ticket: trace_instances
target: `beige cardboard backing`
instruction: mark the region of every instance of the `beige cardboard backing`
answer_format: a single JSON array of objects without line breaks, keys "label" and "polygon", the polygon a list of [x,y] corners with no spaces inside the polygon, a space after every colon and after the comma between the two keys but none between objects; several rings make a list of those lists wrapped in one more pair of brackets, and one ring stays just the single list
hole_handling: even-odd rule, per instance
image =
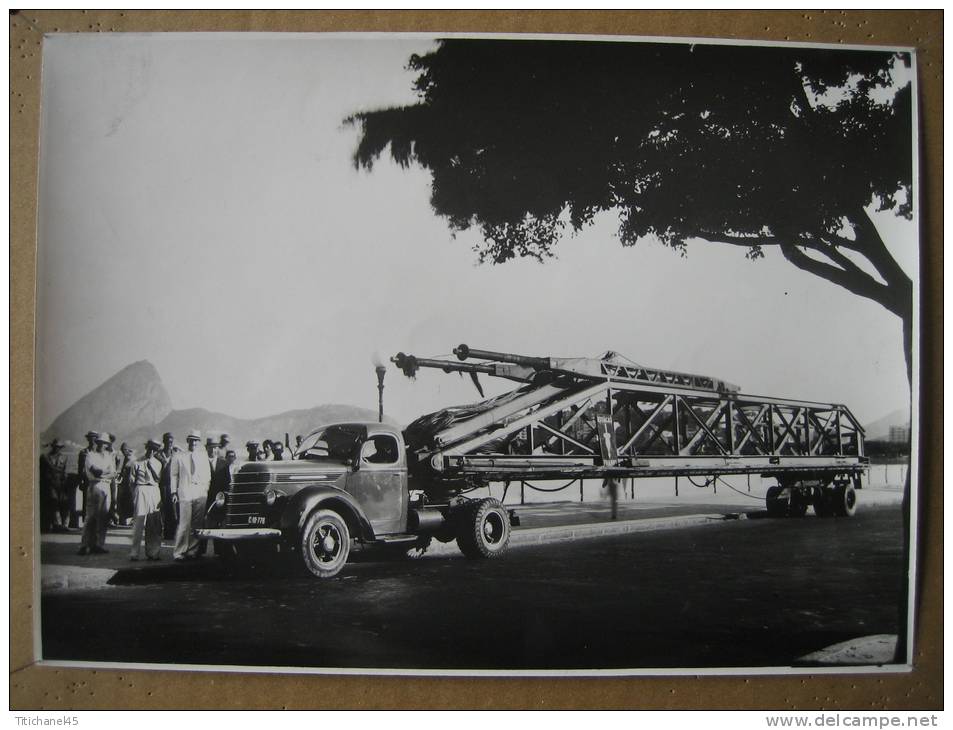
[{"label": "beige cardboard backing", "polygon": [[[23,11],[10,16],[11,232],[11,442],[10,446],[11,586],[10,700],[12,709],[177,708],[632,708],[925,709],[942,707],[942,475],[941,471],[942,351],[942,11],[596,11],[406,11],[175,12],[171,11]],[[59,669],[35,665],[33,610],[32,419],[36,186],[42,35],[48,33],[128,31],[226,31],[552,32],[557,33],[655,35],[910,46],[918,50],[921,110],[922,302],[921,522],[920,602],[917,615],[915,670],[911,674],[822,676],[526,679],[514,678],[413,678]]]}]

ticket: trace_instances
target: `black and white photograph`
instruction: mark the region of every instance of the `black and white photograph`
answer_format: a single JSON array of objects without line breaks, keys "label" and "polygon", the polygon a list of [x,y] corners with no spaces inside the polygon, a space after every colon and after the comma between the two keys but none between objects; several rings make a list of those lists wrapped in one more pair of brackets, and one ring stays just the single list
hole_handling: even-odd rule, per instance
[{"label": "black and white photograph", "polygon": [[919,189],[916,54],[912,48],[664,38],[352,33],[82,33],[46,35],[43,41],[37,218],[35,396],[36,652],[43,665],[423,675],[586,675],[899,672],[911,666],[918,476]]}]

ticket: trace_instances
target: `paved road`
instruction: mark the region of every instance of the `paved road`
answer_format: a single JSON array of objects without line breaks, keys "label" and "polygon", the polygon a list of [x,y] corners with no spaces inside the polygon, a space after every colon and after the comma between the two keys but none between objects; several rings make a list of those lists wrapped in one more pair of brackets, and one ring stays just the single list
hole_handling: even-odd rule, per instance
[{"label": "paved road", "polygon": [[858,636],[897,632],[896,610],[901,567],[899,509],[870,507],[853,519],[733,520],[718,525],[521,548],[499,560],[473,562],[454,557],[433,557],[414,562],[383,561],[366,554],[333,581],[320,582],[269,566],[231,575],[215,561],[120,574],[114,588],[46,594],[41,601],[45,657],[51,659],[291,666],[433,668],[607,668],[789,665],[804,654]]}]

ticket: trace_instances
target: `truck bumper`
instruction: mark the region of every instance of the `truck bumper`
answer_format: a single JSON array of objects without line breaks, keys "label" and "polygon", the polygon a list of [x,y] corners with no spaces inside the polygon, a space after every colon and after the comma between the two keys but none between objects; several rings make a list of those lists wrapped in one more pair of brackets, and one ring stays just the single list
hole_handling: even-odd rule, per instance
[{"label": "truck bumper", "polygon": [[195,536],[200,539],[211,539],[227,541],[262,540],[275,540],[281,538],[282,534],[281,530],[272,528],[222,528],[220,529],[200,529],[194,531]]}]

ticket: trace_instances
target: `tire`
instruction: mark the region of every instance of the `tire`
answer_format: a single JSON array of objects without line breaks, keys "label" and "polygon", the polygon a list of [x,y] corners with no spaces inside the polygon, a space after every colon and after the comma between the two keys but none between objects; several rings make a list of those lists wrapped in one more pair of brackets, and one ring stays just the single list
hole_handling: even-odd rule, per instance
[{"label": "tire", "polygon": [[773,486],[767,490],[765,498],[766,509],[769,517],[785,517],[788,513],[788,506],[787,502],[781,499],[782,487],[778,486]]},{"label": "tire", "polygon": [[509,515],[496,498],[481,499],[462,511],[459,517],[457,539],[458,547],[465,556],[470,559],[495,558],[504,554],[509,547],[510,531]]},{"label": "tire", "polygon": [[304,568],[313,576],[322,579],[333,578],[343,569],[348,559],[351,545],[351,539],[347,525],[342,517],[334,510],[318,509],[310,515],[301,534],[299,551]]},{"label": "tire", "polygon": [[843,482],[834,486],[832,498],[832,504],[835,515],[841,517],[851,517],[856,514],[857,506],[857,502],[856,493],[854,487],[847,482]]}]

